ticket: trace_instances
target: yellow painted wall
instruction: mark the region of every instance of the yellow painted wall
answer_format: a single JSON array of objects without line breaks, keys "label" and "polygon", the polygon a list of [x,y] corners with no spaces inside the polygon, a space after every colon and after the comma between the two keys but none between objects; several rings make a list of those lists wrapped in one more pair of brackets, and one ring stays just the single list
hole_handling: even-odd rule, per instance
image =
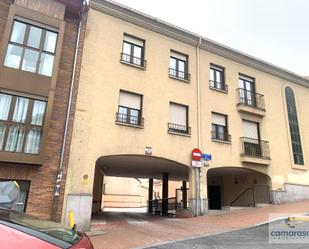
[{"label": "yellow painted wall", "polygon": [[[76,109],[66,189],[65,194],[72,193],[91,193],[92,189],[94,169],[96,161],[100,156],[120,154],[144,154],[144,146],[152,146],[154,156],[177,161],[190,167],[190,154],[192,149],[198,145],[197,110],[197,87],[196,48],[192,46],[121,20],[90,8],[88,17]],[[200,55],[201,139],[201,151],[212,154],[213,158],[210,167],[220,167],[224,166],[247,167],[269,175],[272,179],[274,189],[282,187],[284,182],[296,182],[300,179],[303,184],[309,184],[309,178],[304,177],[308,167],[309,145],[309,89],[292,83],[208,52],[201,49]],[[242,164],[240,158],[240,138],[242,134],[242,118],[260,121],[261,138],[270,142],[271,162],[270,166],[250,165]],[[236,92],[238,85],[238,72],[256,78],[256,91],[265,95],[266,116],[261,119],[248,115],[240,114],[236,108],[237,101]],[[305,162],[305,166],[298,170],[293,163],[283,91],[286,85],[292,86],[296,97],[298,114]],[[115,114],[118,109],[119,93],[120,89],[138,93],[143,95],[143,107],[144,129],[137,129],[115,124]],[[124,32],[145,40],[145,57],[147,61],[147,70],[142,70],[119,63]],[[169,106],[169,101],[189,105],[189,125],[192,131],[191,137],[187,137],[168,134],[167,129]],[[181,52],[189,56],[189,73],[191,73],[191,82],[188,84],[168,77],[169,59],[171,49]],[[211,141],[211,111],[228,114],[229,132],[232,136],[232,144],[225,144]],[[209,89],[209,62],[225,67],[226,82],[229,87],[228,95]],[[203,183],[202,198],[206,197],[206,176],[207,168],[203,168],[201,177]],[[90,180],[88,184],[81,184],[81,176],[86,173],[90,175]],[[194,186],[194,174],[190,171],[190,186]],[[195,196],[193,187],[190,191],[191,197]]]}]

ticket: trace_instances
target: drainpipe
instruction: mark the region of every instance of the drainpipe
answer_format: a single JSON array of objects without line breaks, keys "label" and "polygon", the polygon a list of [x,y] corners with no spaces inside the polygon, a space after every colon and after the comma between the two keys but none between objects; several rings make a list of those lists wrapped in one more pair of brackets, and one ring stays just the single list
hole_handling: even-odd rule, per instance
[{"label": "drainpipe", "polygon": [[60,159],[57,172],[56,184],[55,185],[54,194],[53,207],[51,216],[54,221],[56,218],[57,211],[58,207],[57,208],[56,202],[59,200],[60,192],[62,177],[63,162],[64,160],[65,150],[67,139],[68,128],[71,109],[75,78],[76,78],[76,71],[78,52],[79,47],[80,43],[80,36],[82,23],[84,16],[85,7],[87,6],[87,1],[85,0],[81,0],[83,6],[81,12],[80,21],[79,19],[76,41],[76,45],[74,55],[73,68],[71,80],[70,85],[69,97],[68,102],[66,114],[65,124],[61,150]]},{"label": "drainpipe", "polygon": [[[197,128],[198,134],[198,148],[201,149],[201,125],[200,104],[200,53],[201,37],[199,37],[199,40],[196,49],[196,71],[197,91],[197,122],[198,130]],[[196,167],[195,170],[195,194],[195,216],[198,216],[201,212],[200,188],[200,168]]]}]

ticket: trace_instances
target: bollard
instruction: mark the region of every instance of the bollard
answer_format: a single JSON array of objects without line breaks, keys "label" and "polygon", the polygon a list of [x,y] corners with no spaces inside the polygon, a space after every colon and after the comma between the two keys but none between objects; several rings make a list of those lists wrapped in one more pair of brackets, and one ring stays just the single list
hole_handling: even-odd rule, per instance
[{"label": "bollard", "polygon": [[73,228],[75,224],[73,211],[70,210],[68,213],[69,224],[71,228]]}]

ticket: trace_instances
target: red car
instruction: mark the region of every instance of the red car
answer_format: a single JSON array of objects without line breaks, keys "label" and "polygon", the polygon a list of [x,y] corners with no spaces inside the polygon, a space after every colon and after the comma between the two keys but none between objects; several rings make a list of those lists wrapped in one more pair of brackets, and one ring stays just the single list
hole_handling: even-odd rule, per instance
[{"label": "red car", "polygon": [[78,232],[57,223],[49,221],[43,221],[28,215],[12,210],[0,208],[0,249],[57,249],[61,248],[79,249],[93,249],[93,246],[90,240],[86,234]]}]

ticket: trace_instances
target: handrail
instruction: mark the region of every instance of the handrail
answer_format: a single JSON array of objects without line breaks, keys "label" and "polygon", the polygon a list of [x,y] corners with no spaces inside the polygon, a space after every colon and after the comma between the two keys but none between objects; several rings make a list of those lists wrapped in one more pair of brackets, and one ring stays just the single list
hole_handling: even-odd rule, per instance
[{"label": "handrail", "polygon": [[246,189],[233,200],[230,205],[233,206],[234,203],[239,199],[247,192],[250,190],[252,191],[252,187]]}]

